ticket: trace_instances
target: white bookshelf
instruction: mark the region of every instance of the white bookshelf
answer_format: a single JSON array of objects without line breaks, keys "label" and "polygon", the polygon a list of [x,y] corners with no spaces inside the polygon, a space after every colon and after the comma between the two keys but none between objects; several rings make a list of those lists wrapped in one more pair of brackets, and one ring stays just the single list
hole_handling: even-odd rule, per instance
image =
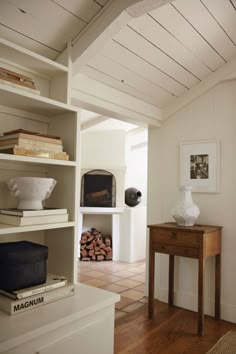
[{"label": "white bookshelf", "polygon": [[[64,275],[72,283],[77,284],[78,238],[78,226],[80,195],[80,130],[78,109],[70,105],[70,78],[71,72],[69,50],[67,50],[67,65],[49,60],[0,38],[0,65],[10,70],[32,77],[40,94],[40,96],[22,89],[9,86],[0,83],[0,135],[7,131],[15,130],[20,128],[61,137],[64,149],[69,155],[69,161],[13,155],[0,153],[0,208],[15,208],[17,204],[16,198],[11,197],[6,183],[10,178],[20,176],[50,177],[56,179],[57,183],[50,197],[46,202],[46,206],[51,207],[64,208],[68,210],[69,222],[24,226],[16,226],[0,224],[0,242],[9,242],[25,240],[46,245],[49,250],[47,265],[47,271],[55,274]],[[114,320],[114,303],[119,300],[119,295],[79,284],[75,295],[71,297],[48,304],[37,309],[32,309],[12,317],[0,311],[0,332],[0,353],[16,354],[51,354],[77,353],[78,349],[84,348],[91,354],[99,352],[106,354],[113,354]],[[100,335],[99,343],[91,341],[94,331]]]},{"label": "white bookshelf", "polygon": [[[1,66],[20,73],[40,78],[38,87],[43,82],[44,92],[49,92],[49,96],[34,94],[23,89],[9,86],[0,82],[0,133],[20,128],[61,137],[64,149],[69,155],[69,161],[62,160],[13,155],[0,153],[0,208],[15,208],[18,199],[11,197],[6,183],[11,177],[23,176],[51,177],[57,180],[57,184],[53,191],[51,196],[46,202],[46,206],[62,208],[67,208],[69,215],[69,221],[65,223],[55,223],[42,225],[16,226],[0,224],[0,242],[23,240],[24,239],[49,245],[54,249],[49,251],[48,270],[55,273],[65,274],[70,282],[77,283],[77,258],[74,251],[74,246],[77,245],[78,212],[77,202],[79,198],[79,120],[77,109],[68,104],[66,96],[64,102],[52,98],[57,96],[61,98],[68,89],[68,83],[69,67],[50,60],[0,38],[0,60]],[[53,85],[60,77],[64,77],[62,84],[57,86],[57,91],[53,90]],[[60,255],[61,261],[59,265],[55,256],[56,252]],[[65,245],[62,253],[60,248],[64,241]],[[64,265],[64,270],[60,265]],[[68,243],[65,242],[68,237]]]}]

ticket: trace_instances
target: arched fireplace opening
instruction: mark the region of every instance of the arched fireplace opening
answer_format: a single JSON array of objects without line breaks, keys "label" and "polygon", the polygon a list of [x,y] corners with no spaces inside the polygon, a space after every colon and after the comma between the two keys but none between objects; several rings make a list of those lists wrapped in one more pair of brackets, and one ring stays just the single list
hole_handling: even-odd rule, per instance
[{"label": "arched fireplace opening", "polygon": [[116,207],[116,182],[115,178],[113,174],[105,170],[99,169],[95,170],[92,170],[86,173],[82,176],[81,185],[81,207]]}]

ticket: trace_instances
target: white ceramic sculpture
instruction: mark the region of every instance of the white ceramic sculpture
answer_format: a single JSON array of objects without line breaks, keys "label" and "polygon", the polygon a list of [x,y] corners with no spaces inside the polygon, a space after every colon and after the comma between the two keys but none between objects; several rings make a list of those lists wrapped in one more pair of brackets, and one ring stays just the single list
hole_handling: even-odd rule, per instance
[{"label": "white ceramic sculpture", "polygon": [[16,177],[10,179],[7,183],[10,190],[11,195],[19,199],[17,209],[31,209],[38,210],[43,209],[42,201],[46,199],[50,196],[53,189],[57,182],[57,181],[52,178],[34,177]]},{"label": "white ceramic sculpture", "polygon": [[192,187],[190,186],[181,186],[180,189],[180,197],[178,202],[176,206],[172,209],[171,213],[174,218],[175,219],[177,224],[181,226],[193,226],[195,223],[200,214],[200,211],[197,205],[193,202],[192,197]]}]

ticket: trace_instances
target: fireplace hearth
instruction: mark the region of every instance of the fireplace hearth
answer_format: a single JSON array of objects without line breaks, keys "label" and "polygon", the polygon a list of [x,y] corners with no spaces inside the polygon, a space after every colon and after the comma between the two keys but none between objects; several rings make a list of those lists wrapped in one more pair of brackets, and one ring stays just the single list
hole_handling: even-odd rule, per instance
[{"label": "fireplace hearth", "polygon": [[86,173],[82,176],[81,187],[81,206],[88,207],[116,207],[116,182],[115,178],[113,174],[105,170],[99,170],[92,170]]}]

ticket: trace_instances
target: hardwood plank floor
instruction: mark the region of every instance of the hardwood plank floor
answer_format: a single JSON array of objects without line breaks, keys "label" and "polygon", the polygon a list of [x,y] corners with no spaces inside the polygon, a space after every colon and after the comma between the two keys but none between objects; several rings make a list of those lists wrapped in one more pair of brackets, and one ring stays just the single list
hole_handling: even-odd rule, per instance
[{"label": "hardwood plank floor", "polygon": [[155,316],[154,320],[148,320],[147,313],[147,304],[133,312],[123,317],[116,320],[115,325],[115,354],[195,354],[205,354],[218,340],[222,336],[230,330],[236,330],[236,325],[225,321],[219,320],[218,321],[211,317],[205,315],[205,334],[202,338],[197,335],[197,313],[176,307],[172,307],[167,304],[155,300]]}]

